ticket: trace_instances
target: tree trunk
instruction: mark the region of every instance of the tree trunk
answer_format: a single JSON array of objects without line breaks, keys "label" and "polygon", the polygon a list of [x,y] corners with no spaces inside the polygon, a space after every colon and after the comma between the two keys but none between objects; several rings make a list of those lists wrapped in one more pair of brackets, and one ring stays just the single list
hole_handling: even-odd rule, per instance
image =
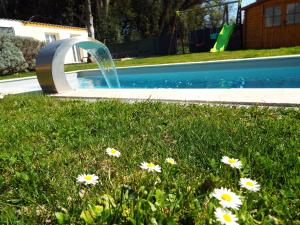
[{"label": "tree trunk", "polygon": [[169,42],[168,54],[172,53],[171,52],[171,49],[174,42],[177,42],[176,31],[176,22],[177,24],[176,18],[178,17],[174,16],[176,17],[173,17],[172,21],[171,25],[172,23],[171,37],[170,44]]},{"label": "tree trunk", "polygon": [[86,24],[88,32],[88,36],[94,38],[95,38],[95,34],[93,22],[93,17],[91,7],[91,2],[90,0],[86,0]]},{"label": "tree trunk", "polygon": [[165,29],[165,25],[169,9],[170,6],[170,2],[167,0],[162,1],[164,2],[164,7],[163,12],[160,18],[159,23],[159,36],[163,36],[161,35],[163,34]]},{"label": "tree trunk", "polygon": [[98,20],[101,16],[102,1],[100,0],[96,0],[96,11],[97,13],[96,18],[98,18]]},{"label": "tree trunk", "polygon": [[7,0],[0,0],[0,11],[1,17],[5,17],[4,18],[8,16],[7,14],[7,10],[8,4]]},{"label": "tree trunk", "polygon": [[105,5],[105,17],[107,18],[108,17],[109,9],[110,0],[106,0]]}]

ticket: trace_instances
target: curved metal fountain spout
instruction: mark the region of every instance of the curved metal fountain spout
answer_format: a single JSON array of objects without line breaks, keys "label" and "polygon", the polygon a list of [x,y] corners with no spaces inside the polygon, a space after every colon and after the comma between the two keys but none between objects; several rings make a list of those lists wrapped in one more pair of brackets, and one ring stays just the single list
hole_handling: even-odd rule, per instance
[{"label": "curved metal fountain spout", "polygon": [[120,86],[115,66],[110,53],[107,47],[102,43],[98,41],[91,38],[87,38],[75,37],[76,38],[65,39],[53,42],[43,47],[40,51],[37,57],[36,64],[36,71],[38,80],[43,92],[48,93],[58,93],[70,90],[72,90],[65,76],[64,71],[64,60],[67,53],[71,47],[75,45],[85,50],[90,53],[97,63],[107,83],[110,88],[119,88]]}]

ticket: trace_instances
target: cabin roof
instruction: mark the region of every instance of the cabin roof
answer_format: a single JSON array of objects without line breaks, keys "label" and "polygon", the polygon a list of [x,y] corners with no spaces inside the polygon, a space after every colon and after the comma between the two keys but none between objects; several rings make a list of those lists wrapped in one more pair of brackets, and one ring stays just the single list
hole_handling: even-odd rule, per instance
[{"label": "cabin roof", "polygon": [[242,8],[242,10],[246,10],[250,8],[254,7],[268,1],[271,1],[269,0],[257,0],[257,1],[253,3]]}]

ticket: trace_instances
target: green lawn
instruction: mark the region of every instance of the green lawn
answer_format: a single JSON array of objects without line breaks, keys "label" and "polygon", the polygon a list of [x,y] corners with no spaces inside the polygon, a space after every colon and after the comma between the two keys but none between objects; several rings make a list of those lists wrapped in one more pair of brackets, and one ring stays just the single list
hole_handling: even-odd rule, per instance
[{"label": "green lawn", "polygon": [[[0,103],[0,224],[53,224],[57,222],[71,224],[85,224],[84,220],[91,223],[106,224],[216,224],[214,211],[219,205],[217,199],[208,197],[215,188],[226,187],[244,197],[240,210],[232,210],[239,218],[239,224],[299,224],[300,212],[300,179],[299,175],[300,167],[300,109],[273,109],[252,107],[248,108],[154,103],[146,102],[129,104],[116,101],[106,101],[93,103],[82,101],[60,100],[41,95],[23,95],[21,96],[6,96]],[[238,183],[241,176],[253,178],[262,186],[260,191],[253,193],[240,189]],[[85,173],[98,174],[100,183],[88,189],[76,182],[77,175]],[[240,170],[231,168],[220,161],[223,155],[241,159],[244,167]],[[144,161],[152,162],[163,167],[161,173],[142,171],[139,165]],[[110,158],[105,152],[106,147],[115,147],[121,151],[121,158]],[[178,163],[174,166],[167,166],[165,162],[166,157],[173,157]],[[82,188],[86,194],[80,198],[79,193]]]},{"label": "green lawn", "polygon": [[[116,61],[116,67],[131,66],[145,65],[160,64],[168,63],[191,62],[196,62],[214,60],[234,59],[243,58],[248,58],[261,57],[274,56],[285,55],[300,54],[300,46],[296,47],[273,49],[251,50],[232,51],[228,51],[219,53],[198,53],[177,55],[154,57],[140,58],[124,61]],[[65,65],[65,71],[69,71],[98,68],[96,64],[76,64],[72,65]],[[3,79],[7,79],[25,77],[32,76],[36,73],[31,72],[29,73],[22,73],[4,76],[0,76],[0,80]]]}]

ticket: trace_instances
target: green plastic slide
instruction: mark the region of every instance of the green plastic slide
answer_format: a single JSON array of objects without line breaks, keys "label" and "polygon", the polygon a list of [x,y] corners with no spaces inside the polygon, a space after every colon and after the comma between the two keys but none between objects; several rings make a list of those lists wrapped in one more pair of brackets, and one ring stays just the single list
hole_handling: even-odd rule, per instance
[{"label": "green plastic slide", "polygon": [[232,25],[224,24],[224,25],[221,31],[218,36],[217,40],[214,46],[210,51],[211,52],[220,52],[225,50],[228,44],[233,31],[235,26],[233,23]]}]

